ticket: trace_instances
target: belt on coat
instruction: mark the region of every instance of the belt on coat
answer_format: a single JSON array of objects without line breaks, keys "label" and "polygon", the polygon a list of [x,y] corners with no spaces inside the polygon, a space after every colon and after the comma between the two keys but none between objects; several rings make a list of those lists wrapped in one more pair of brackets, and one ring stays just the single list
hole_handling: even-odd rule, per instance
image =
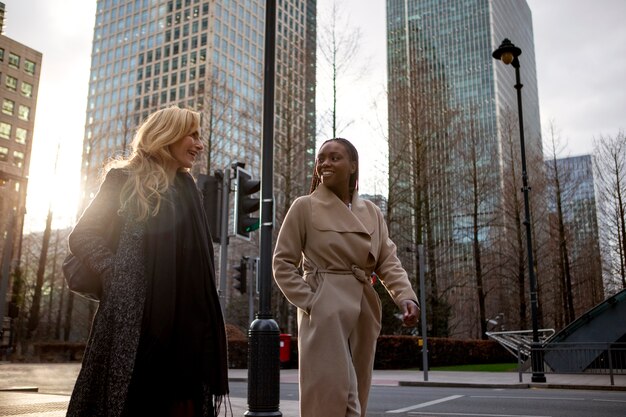
[{"label": "belt on coat", "polygon": [[319,273],[328,273],[338,275],[352,275],[360,282],[366,284],[371,284],[371,281],[364,270],[356,265],[352,265],[350,270],[341,270],[321,269],[316,266],[311,264],[310,262],[306,262],[304,266],[304,272],[308,274],[309,273],[316,275]]}]

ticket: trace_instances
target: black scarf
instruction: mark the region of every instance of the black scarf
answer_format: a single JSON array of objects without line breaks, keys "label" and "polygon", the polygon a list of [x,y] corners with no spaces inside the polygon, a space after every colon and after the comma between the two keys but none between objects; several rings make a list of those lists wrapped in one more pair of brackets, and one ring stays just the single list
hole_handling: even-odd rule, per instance
[{"label": "black scarf", "polygon": [[[180,299],[177,294],[181,287],[181,280],[194,279],[193,285],[204,293],[204,298],[200,295],[193,301],[202,300],[201,307],[203,325],[208,326],[209,340],[191,340],[192,345],[210,344],[207,348],[210,353],[205,359],[207,363],[203,367],[203,380],[207,383],[216,405],[221,404],[223,397],[228,394],[227,361],[227,345],[224,324],[215,282],[214,257],[212,242],[206,217],[198,190],[192,177],[187,173],[177,173],[173,186],[163,197],[159,213],[148,221],[146,236],[146,276],[148,280],[140,354],[147,358],[147,363],[157,362],[160,354],[171,351],[171,346],[176,346],[176,338],[187,331],[185,316],[181,319],[181,310],[188,311],[186,303],[192,301]],[[190,263],[185,248],[192,248],[193,256]],[[184,344],[177,343],[183,351],[178,359],[184,362]],[[174,351],[180,353],[180,349],[174,347]]]}]

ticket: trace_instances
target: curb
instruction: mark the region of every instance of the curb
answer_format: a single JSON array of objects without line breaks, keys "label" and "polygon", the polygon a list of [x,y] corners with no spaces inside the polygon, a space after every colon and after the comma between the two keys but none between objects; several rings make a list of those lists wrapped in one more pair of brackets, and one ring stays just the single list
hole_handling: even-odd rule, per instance
[{"label": "curb", "polygon": [[10,387],[0,388],[0,392],[38,392],[38,387],[34,386],[16,386],[14,387]]},{"label": "curb", "polygon": [[560,389],[581,390],[591,390],[596,391],[600,390],[609,391],[626,391],[626,386],[608,385],[587,385],[565,384],[556,384],[552,383],[544,385],[541,384],[531,383],[529,387],[534,389],[539,388]]},{"label": "curb", "polygon": [[485,383],[467,383],[441,382],[419,381],[398,381],[398,386],[436,387],[466,388],[490,388],[513,389],[527,389],[531,387],[529,383],[507,384]]},{"label": "curb", "polygon": [[616,391],[626,391],[626,386],[608,385],[588,385],[562,384],[547,383],[549,384],[531,383],[501,384],[489,383],[465,383],[443,382],[415,381],[398,381],[398,386],[432,387],[468,388],[483,388],[506,389],[553,389],[576,390],[593,390]]}]

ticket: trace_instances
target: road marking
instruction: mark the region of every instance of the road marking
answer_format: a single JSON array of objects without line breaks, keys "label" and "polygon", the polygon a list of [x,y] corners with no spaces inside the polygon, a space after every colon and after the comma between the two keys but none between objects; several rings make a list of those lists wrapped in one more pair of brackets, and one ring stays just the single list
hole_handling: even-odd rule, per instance
[{"label": "road marking", "polygon": [[528,400],[553,400],[574,401],[586,401],[586,398],[558,397],[535,397],[513,396],[470,396],[470,398],[478,398],[501,399],[519,399]]},{"label": "road marking", "polygon": [[405,412],[417,409],[422,408],[441,403],[454,400],[462,397],[465,395],[454,395],[447,397],[411,406],[400,409],[387,411],[386,413],[390,414],[394,414],[405,413]]},{"label": "road marking", "polygon": [[493,417],[550,417],[552,416],[540,415],[521,415],[499,414],[486,414],[482,413],[478,414],[470,413],[444,413],[436,412],[434,415],[431,411],[430,413],[424,412],[409,412],[410,415],[429,415],[433,417],[444,416],[462,416]]},{"label": "road marking", "polygon": [[592,401],[607,402],[613,402],[622,403],[626,403],[626,400],[622,400],[608,399],[592,399]]}]

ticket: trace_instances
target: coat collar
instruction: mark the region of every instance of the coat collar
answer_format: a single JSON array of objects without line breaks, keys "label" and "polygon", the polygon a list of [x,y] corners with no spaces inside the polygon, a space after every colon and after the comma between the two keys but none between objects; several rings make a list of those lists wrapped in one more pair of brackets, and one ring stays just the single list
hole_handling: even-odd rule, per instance
[{"label": "coat collar", "polygon": [[351,232],[372,234],[375,229],[376,216],[363,200],[359,198],[358,193],[354,193],[350,209],[330,190],[322,184],[319,184],[316,190],[311,194],[312,214],[313,226],[319,230],[330,230],[338,232]]}]

